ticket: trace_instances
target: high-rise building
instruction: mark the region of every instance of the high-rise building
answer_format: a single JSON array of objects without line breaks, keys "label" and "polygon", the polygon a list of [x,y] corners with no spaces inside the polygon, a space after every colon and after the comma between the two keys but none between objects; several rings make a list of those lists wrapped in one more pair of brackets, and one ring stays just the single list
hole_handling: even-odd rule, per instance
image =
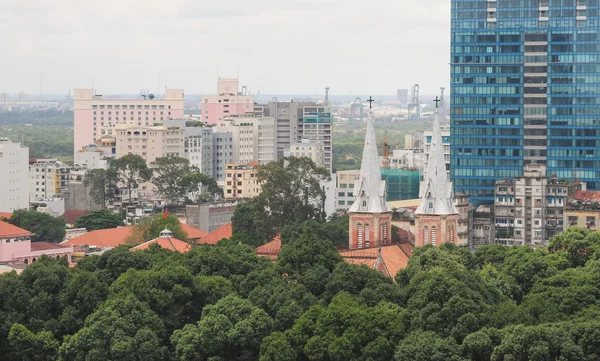
[{"label": "high-rise building", "polygon": [[23,146],[19,143],[12,142],[7,138],[0,138],[0,169],[2,169],[2,177],[0,177],[0,212],[12,212],[19,209],[27,209],[29,206],[29,190],[28,186],[29,180],[29,170],[28,166],[29,152],[29,148]]},{"label": "high-rise building", "polygon": [[296,157],[307,157],[311,159],[315,164],[319,166],[323,166],[323,158],[321,152],[321,146],[316,142],[314,142],[308,139],[302,139],[302,141],[298,143],[295,142],[285,147],[284,155],[287,157],[291,156]]},{"label": "high-rise building", "polygon": [[233,135],[231,131],[222,130],[216,129],[213,133],[213,178],[220,183],[224,183],[226,164],[233,163]]},{"label": "high-rise building", "polygon": [[468,193],[474,204],[493,203],[495,180],[523,176],[523,166],[529,164],[546,165],[546,176],[555,175],[559,178],[577,178],[587,183],[590,189],[600,189],[600,111],[598,94],[600,90],[600,35],[599,0],[527,0],[505,1],[473,0],[452,0],[451,43],[451,175],[456,191]]},{"label": "high-rise building", "polygon": [[249,164],[238,164],[234,163],[226,164],[225,175],[226,173],[224,188],[224,198],[228,199],[237,198],[253,198],[259,195],[261,190],[261,185],[258,180],[256,166],[260,163],[256,162],[252,162]]},{"label": "high-rise building", "polygon": [[264,113],[264,115],[273,117],[275,121],[276,131],[277,160],[284,157],[285,149],[294,143],[301,143],[303,138],[318,143],[321,147],[321,153],[323,158],[322,165],[331,172],[333,168],[333,117],[331,111],[331,106],[320,104],[313,102],[282,102],[274,101],[262,106],[255,107]]},{"label": "high-rise building", "polygon": [[76,151],[94,142],[103,136],[114,135],[117,125],[136,126],[152,126],[156,124],[161,124],[162,120],[173,118],[182,118],[184,114],[184,93],[182,89],[167,89],[164,96],[145,95],[134,99],[111,97],[106,97],[95,93],[95,89],[75,89],[74,94],[74,147]]},{"label": "high-rise building", "polygon": [[215,124],[220,120],[232,115],[242,114],[252,111],[254,106],[253,97],[245,93],[245,91],[239,92],[239,79],[223,79],[219,78],[217,81],[217,91],[216,95],[208,95],[202,96],[201,101],[202,120],[210,124]]}]

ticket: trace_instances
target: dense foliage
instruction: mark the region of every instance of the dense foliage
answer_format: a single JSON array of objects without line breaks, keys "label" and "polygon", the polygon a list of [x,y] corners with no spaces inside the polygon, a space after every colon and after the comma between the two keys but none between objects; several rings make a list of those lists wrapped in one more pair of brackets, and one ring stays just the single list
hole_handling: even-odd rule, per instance
[{"label": "dense foliage", "polygon": [[[72,162],[73,158],[74,140],[73,126],[26,126],[22,125],[18,126],[4,126],[5,123],[0,120],[0,133],[2,137],[7,137],[14,142],[21,142],[29,148],[29,156],[32,158],[57,158],[66,162]],[[7,113],[0,113],[0,119]]]},{"label": "dense foliage", "polygon": [[54,217],[46,213],[38,212],[34,210],[23,210],[14,211],[11,218],[7,220],[11,224],[29,231],[35,234],[31,239],[34,242],[45,242],[58,243],[63,241],[66,233],[65,227],[66,227],[65,219],[61,217]]},{"label": "dense foliage", "polygon": [[89,231],[97,230],[102,229],[114,228],[124,225],[120,215],[108,210],[103,209],[101,210],[94,210],[78,218],[75,223],[75,228],[84,228]]},{"label": "dense foliage", "polygon": [[322,231],[298,227],[290,234],[277,263],[257,257],[251,247],[237,242],[223,241],[215,246],[194,246],[190,252],[181,254],[158,248],[133,253],[125,248],[112,249],[101,256],[86,257],[75,268],[46,257],[31,265],[19,276],[13,273],[0,275],[0,354],[3,360],[62,360],[227,361],[232,360],[297,361],[393,360],[398,361],[465,360],[597,360],[600,350],[600,233],[571,227],[564,234],[553,239],[548,250],[520,247],[486,246],[473,253],[447,244],[437,248],[429,246],[416,249],[407,267],[392,280],[365,266],[359,267],[343,262],[330,241],[322,238]]},{"label": "dense foliage", "polygon": [[172,215],[156,214],[151,217],[143,219],[134,226],[128,240],[130,244],[137,244],[157,238],[163,230],[167,229],[172,232],[174,238],[185,241],[187,240],[188,235],[183,229],[179,220],[176,215]]}]

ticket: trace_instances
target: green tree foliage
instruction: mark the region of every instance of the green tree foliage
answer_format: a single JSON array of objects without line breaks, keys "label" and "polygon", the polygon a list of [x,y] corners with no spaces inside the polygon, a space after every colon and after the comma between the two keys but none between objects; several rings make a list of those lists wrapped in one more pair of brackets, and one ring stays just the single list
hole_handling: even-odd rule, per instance
[{"label": "green tree foliage", "polygon": [[46,213],[38,212],[34,210],[16,210],[7,222],[36,234],[32,238],[32,242],[45,242],[58,243],[63,241],[66,233],[66,224],[64,218],[60,217],[56,218]]},{"label": "green tree foliage", "polygon": [[349,237],[349,219],[347,215],[339,217],[334,217],[327,222],[321,222],[314,220],[288,224],[283,229],[281,235],[282,243],[285,244],[292,243],[304,233],[309,232],[314,234],[321,239],[328,239],[336,246],[347,246]]},{"label": "green tree foliage", "polygon": [[84,228],[90,231],[102,229],[115,228],[123,225],[123,222],[119,214],[106,210],[93,210],[87,214],[79,217],[75,223],[75,228]]},{"label": "green tree foliage", "polygon": [[165,218],[163,214],[155,214],[150,218],[144,219],[135,225],[131,235],[129,238],[130,243],[137,244],[157,238],[163,230],[167,229],[173,233],[173,237],[182,241],[186,241],[188,237],[187,233],[183,229],[179,220],[175,215],[169,215]]},{"label": "green tree foliage", "polygon": [[261,194],[235,214],[232,220],[233,228],[238,232],[242,231],[253,237],[257,237],[261,243],[271,240],[277,233],[282,231],[285,225],[296,222],[302,222],[308,220],[324,220],[323,204],[325,195],[319,182],[329,179],[329,172],[325,168],[317,166],[310,158],[302,157],[290,157],[259,167],[257,178],[261,185]]},{"label": "green tree foliage", "polygon": [[152,170],[148,168],[145,160],[139,155],[128,154],[120,158],[113,160],[110,164],[110,168],[114,170],[116,174],[117,184],[121,187],[128,189],[129,201],[130,205],[132,202],[132,191],[138,188],[141,183],[149,181],[152,175]]},{"label": "green tree foliage", "polygon": [[223,190],[217,183],[215,179],[200,172],[197,168],[193,168],[189,173],[183,175],[182,183],[186,193],[187,201],[194,204],[217,201],[223,197]]},{"label": "green tree foliage", "polygon": [[84,186],[90,188],[90,195],[95,202],[101,204],[103,208],[104,208],[109,200],[113,199],[117,188],[117,170],[112,167],[106,170],[104,169],[93,169],[86,171],[84,179]]},{"label": "green tree foliage", "polygon": [[187,191],[185,175],[191,173],[192,169],[188,160],[189,159],[171,155],[167,155],[169,156],[157,158],[154,162],[150,164],[153,173],[152,182],[157,188],[158,194],[159,194],[167,199],[173,204],[178,204],[185,198]]},{"label": "green tree foliage", "polygon": [[410,360],[504,361],[515,360],[597,360],[600,353],[600,266],[595,239],[599,233],[575,229],[554,240],[550,250],[493,246],[482,247],[473,253],[450,244],[417,248],[407,267],[391,280],[369,267],[343,263],[322,224],[310,221],[303,225],[288,225],[283,235],[287,239],[277,263],[257,256],[252,247],[234,240],[221,241],[216,246],[196,245],[184,254],[161,248],[132,252],[125,246],[82,259],[75,268],[68,268],[65,261],[42,257],[21,273],[0,274],[0,359],[45,361],[114,360],[194,360],[206,361],[245,360],[281,361]]},{"label": "green tree foliage", "polygon": [[[7,137],[14,142],[22,143],[29,148],[29,156],[32,158],[56,158],[66,162],[73,162],[74,136],[73,126],[42,124],[36,126],[14,125],[8,125],[1,119],[6,116],[18,112],[0,112],[0,133],[3,137]],[[34,119],[25,119],[24,124],[31,124],[26,121],[30,120],[34,123]],[[70,121],[72,124],[72,115]]]}]

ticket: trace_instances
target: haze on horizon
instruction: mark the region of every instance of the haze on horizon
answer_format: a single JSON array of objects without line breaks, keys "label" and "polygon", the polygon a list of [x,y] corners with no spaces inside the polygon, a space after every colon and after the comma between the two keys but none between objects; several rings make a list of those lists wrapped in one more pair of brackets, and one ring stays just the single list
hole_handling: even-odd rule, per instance
[{"label": "haze on horizon", "polygon": [[294,94],[320,92],[327,85],[333,94],[394,94],[397,88],[408,88],[415,83],[420,83],[422,93],[433,94],[449,83],[450,3],[444,0],[219,0],[114,0],[92,1],[68,0],[36,0],[35,4],[18,0],[2,0],[0,4],[0,33],[4,35],[0,47],[0,92],[39,94],[42,72],[45,94],[66,94],[70,89],[91,87],[93,78],[95,88],[103,94],[136,93],[143,89],[154,91],[167,85],[172,88],[184,88],[187,94],[215,92],[217,73],[222,77],[236,77],[239,71],[240,83],[264,94]]}]

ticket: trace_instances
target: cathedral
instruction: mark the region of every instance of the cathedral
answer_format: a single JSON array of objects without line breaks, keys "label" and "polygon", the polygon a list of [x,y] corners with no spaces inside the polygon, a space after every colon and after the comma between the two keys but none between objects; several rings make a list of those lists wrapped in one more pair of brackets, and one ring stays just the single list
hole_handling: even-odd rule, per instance
[{"label": "cathedral", "polygon": [[431,146],[427,165],[419,189],[420,203],[414,214],[415,220],[415,246],[433,245],[438,246],[444,243],[457,243],[457,233],[459,212],[454,204],[453,187],[447,176],[437,103],[437,97],[432,135]]}]

